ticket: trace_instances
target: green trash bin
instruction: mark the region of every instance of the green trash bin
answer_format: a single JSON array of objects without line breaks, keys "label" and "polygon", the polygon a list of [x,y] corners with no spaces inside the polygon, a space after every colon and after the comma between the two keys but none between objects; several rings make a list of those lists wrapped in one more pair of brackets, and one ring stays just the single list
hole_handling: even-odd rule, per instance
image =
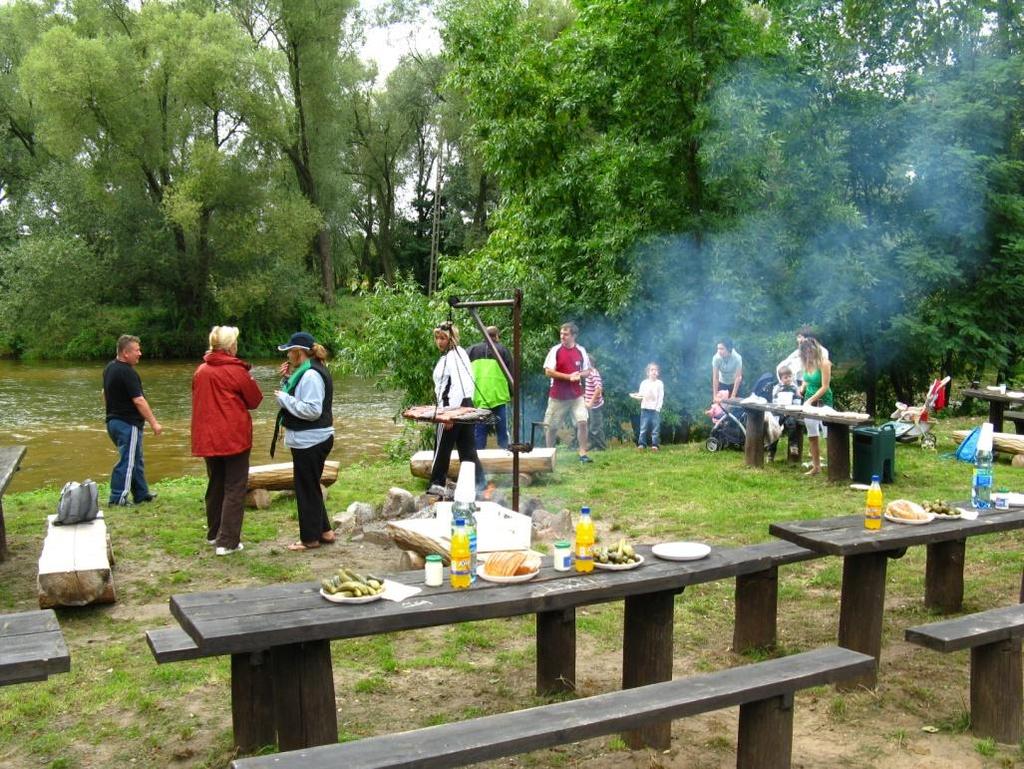
[{"label": "green trash bin", "polygon": [[886,424],[879,427],[858,427],[852,429],[853,457],[853,480],[858,483],[869,484],[873,475],[878,475],[883,483],[893,483],[895,469],[895,430],[891,424]]}]

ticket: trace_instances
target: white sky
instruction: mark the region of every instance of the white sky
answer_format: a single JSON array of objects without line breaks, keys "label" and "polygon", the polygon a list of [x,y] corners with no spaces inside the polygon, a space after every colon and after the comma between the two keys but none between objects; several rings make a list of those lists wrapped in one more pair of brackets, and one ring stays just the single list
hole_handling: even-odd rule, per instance
[{"label": "white sky", "polygon": [[[387,76],[395,67],[403,56],[415,52],[423,54],[440,51],[441,43],[437,21],[433,16],[429,16],[420,23],[402,23],[383,28],[367,28],[366,41],[360,52],[361,59],[376,61],[379,69],[377,85],[382,86]],[[360,5],[370,19],[377,7],[383,5],[386,0],[360,0]]]}]

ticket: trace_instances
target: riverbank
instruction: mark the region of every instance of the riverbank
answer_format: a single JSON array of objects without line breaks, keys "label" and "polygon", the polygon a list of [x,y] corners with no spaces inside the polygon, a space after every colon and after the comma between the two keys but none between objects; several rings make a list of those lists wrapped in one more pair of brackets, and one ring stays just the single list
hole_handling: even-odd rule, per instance
[{"label": "riverbank", "polygon": [[[229,663],[227,658],[156,666],[144,642],[144,630],[173,624],[166,605],[170,595],[225,587],[312,579],[343,562],[386,572],[394,569],[398,551],[350,541],[301,555],[283,549],[297,534],[293,500],[279,497],[268,510],[247,512],[242,553],[219,559],[204,542],[202,477],[160,481],[156,503],[109,513],[118,601],[114,606],[58,611],[72,657],[72,671],[44,682],[0,689],[0,767],[46,766],[73,769],[120,765],[149,769],[226,767],[230,758]],[[607,539],[627,537],[642,543],[684,538],[726,547],[766,540],[770,521],[852,513],[862,509],[864,494],[811,477],[779,462],[762,472],[744,468],[740,451],[710,453],[695,444],[665,447],[658,455],[623,447],[596,454],[593,466],[581,466],[563,451],[555,475],[523,490],[554,510],[590,504]],[[903,643],[903,628],[932,620],[921,604],[925,554],[918,547],[890,566],[880,686],[873,692],[838,693],[822,688],[797,697],[795,765],[815,769],[838,766],[952,769],[1024,766],[1019,749],[980,742],[966,732],[967,655],[937,655]],[[538,704],[533,692],[533,619],[521,618],[332,643],[341,738],[350,739]],[[673,748],[666,753],[628,752],[617,739],[597,740],[499,763],[503,766],[621,768],[734,766],[735,709],[675,723]],[[780,583],[780,654],[834,643],[841,569],[837,558],[785,567]],[[733,620],[732,581],[692,587],[677,599],[675,676],[749,662],[728,651]],[[55,489],[4,496],[12,558],[0,566],[0,614],[35,606],[34,574],[46,516],[56,504]],[[972,538],[967,554],[965,612],[1017,602],[1023,534]],[[609,603],[578,612],[580,693],[586,695],[619,688],[622,605]],[[971,469],[911,445],[897,449],[896,483],[885,487],[887,497],[961,499],[969,487]],[[356,500],[379,503],[390,485],[422,492],[425,482],[411,478],[406,462],[375,461],[343,467],[327,499],[332,514]],[[996,484],[1024,489],[1024,471],[999,463]],[[961,420],[939,421],[940,452],[954,448],[949,433]],[[925,724],[940,728],[936,735],[920,731]]]},{"label": "riverbank", "polygon": [[[105,430],[103,402],[100,396],[102,363],[75,362],[16,362],[0,360],[0,431],[4,445],[21,444],[28,448],[20,471],[14,477],[10,491],[22,491],[61,486],[67,481],[91,478],[100,483],[107,481],[117,453]],[[147,428],[144,432],[146,475],[151,482],[205,472],[203,459],[191,456],[190,431],[191,409],[191,379],[197,365],[195,361],[152,361],[144,358],[138,368],[150,403],[163,426],[163,435],[156,436]],[[334,457],[344,464],[386,457],[388,443],[401,435],[406,423],[397,418],[400,394],[378,390],[375,380],[349,375],[335,376],[334,405],[338,449]],[[252,412],[254,440],[251,462],[257,464],[281,461],[269,458],[269,447],[278,408],[272,394],[279,384],[278,359],[254,361],[252,372],[264,395],[264,402]]]}]

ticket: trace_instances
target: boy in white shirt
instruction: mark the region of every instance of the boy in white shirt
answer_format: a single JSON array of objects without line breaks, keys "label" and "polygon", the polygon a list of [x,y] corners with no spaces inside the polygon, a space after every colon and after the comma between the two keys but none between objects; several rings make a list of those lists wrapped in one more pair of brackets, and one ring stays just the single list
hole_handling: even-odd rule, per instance
[{"label": "boy in white shirt", "polygon": [[640,429],[638,439],[638,449],[642,450],[648,447],[648,441],[652,451],[659,451],[660,427],[660,412],[663,406],[664,394],[663,382],[659,379],[660,371],[659,366],[652,362],[646,368],[647,378],[642,381],[638,393],[632,393],[631,397],[641,401],[641,408]]}]

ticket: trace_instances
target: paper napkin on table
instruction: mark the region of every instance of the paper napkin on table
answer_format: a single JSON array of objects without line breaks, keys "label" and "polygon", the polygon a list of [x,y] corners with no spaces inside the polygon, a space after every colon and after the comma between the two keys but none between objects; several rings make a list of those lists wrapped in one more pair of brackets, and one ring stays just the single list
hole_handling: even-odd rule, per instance
[{"label": "paper napkin on table", "polygon": [[381,595],[382,599],[393,601],[400,602],[416,594],[420,593],[422,588],[390,580],[384,579],[384,591]]}]

